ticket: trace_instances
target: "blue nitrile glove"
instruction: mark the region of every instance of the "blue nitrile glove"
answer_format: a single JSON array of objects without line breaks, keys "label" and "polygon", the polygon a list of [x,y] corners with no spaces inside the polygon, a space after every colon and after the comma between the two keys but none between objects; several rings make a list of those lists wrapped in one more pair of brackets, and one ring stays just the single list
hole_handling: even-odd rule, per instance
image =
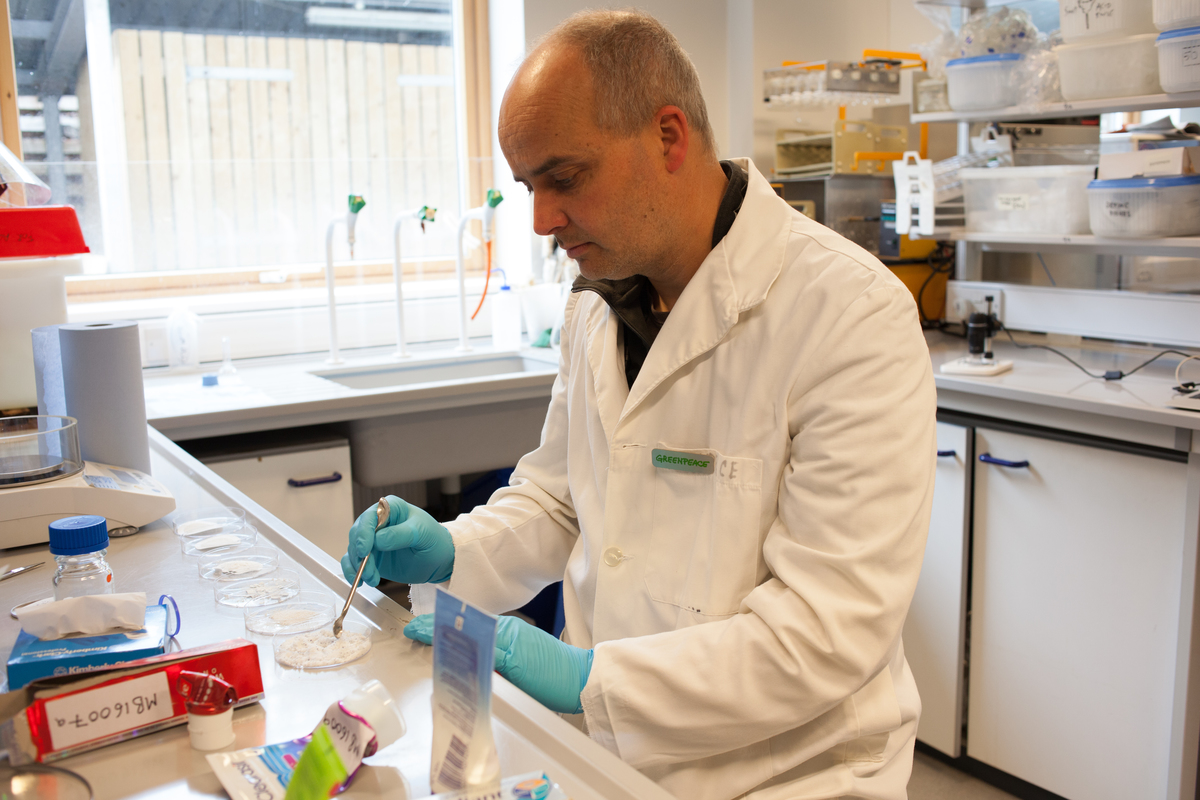
[{"label": "blue nitrile glove", "polygon": [[[515,685],[553,711],[564,713],[578,713],[582,711],[581,694],[587,682],[595,651],[568,645],[540,629],[512,616],[500,616],[498,620],[495,654],[495,670]],[[404,629],[404,636],[428,644],[432,644],[434,620],[432,613],[416,617]]]},{"label": "blue nitrile glove", "polygon": [[453,569],[454,547],[449,531],[423,510],[395,496],[387,496],[390,509],[388,525],[375,531],[378,518],[375,505],[363,512],[350,529],[347,554],[340,559],[344,576],[352,584],[364,555],[371,554],[363,575],[363,582],[376,587],[381,577],[407,584],[438,583],[448,580]]}]

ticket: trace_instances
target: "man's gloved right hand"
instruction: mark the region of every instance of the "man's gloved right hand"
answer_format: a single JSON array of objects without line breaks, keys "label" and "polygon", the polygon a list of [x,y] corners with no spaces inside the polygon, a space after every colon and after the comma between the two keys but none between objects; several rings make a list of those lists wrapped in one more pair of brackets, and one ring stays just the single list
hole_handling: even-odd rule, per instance
[{"label": "man's gloved right hand", "polygon": [[390,514],[387,526],[375,530],[378,519],[375,505],[363,512],[350,529],[347,554],[340,559],[346,581],[352,584],[363,557],[369,553],[370,558],[363,574],[363,582],[377,587],[380,577],[407,584],[439,583],[449,579],[453,568],[454,547],[450,532],[423,510],[395,496],[387,496]]}]

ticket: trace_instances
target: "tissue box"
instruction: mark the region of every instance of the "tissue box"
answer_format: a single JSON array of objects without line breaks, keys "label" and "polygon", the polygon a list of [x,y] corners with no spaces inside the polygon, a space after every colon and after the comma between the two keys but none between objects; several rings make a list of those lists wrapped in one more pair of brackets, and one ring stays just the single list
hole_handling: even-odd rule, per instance
[{"label": "tissue box", "polygon": [[110,634],[72,637],[43,641],[21,629],[7,664],[9,691],[21,688],[32,681],[43,677],[71,675],[140,659],[164,653],[167,643],[167,608],[161,605],[147,606],[144,628],[138,631],[122,631]]}]

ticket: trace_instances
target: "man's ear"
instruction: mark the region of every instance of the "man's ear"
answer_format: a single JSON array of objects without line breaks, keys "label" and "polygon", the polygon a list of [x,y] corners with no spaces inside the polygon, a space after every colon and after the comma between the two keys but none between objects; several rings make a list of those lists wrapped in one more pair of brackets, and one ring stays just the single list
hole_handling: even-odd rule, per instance
[{"label": "man's ear", "polygon": [[661,153],[668,172],[675,173],[682,167],[686,159],[690,143],[690,126],[684,113],[679,107],[668,105],[658,111],[655,118],[655,126],[661,146]]}]

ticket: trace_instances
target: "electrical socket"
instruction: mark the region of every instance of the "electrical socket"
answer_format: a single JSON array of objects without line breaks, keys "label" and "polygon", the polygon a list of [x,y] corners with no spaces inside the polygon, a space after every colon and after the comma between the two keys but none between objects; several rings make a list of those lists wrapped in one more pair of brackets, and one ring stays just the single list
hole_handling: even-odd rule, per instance
[{"label": "electrical socket", "polygon": [[947,287],[946,308],[947,321],[957,322],[965,320],[974,312],[987,313],[987,296],[992,298],[992,311],[1002,324],[1004,320],[1003,291],[996,289],[982,288],[959,282],[950,282]]},{"label": "electrical socket", "polygon": [[169,362],[167,330],[165,320],[143,320],[138,323],[141,342],[142,366],[149,367],[166,366]]}]

